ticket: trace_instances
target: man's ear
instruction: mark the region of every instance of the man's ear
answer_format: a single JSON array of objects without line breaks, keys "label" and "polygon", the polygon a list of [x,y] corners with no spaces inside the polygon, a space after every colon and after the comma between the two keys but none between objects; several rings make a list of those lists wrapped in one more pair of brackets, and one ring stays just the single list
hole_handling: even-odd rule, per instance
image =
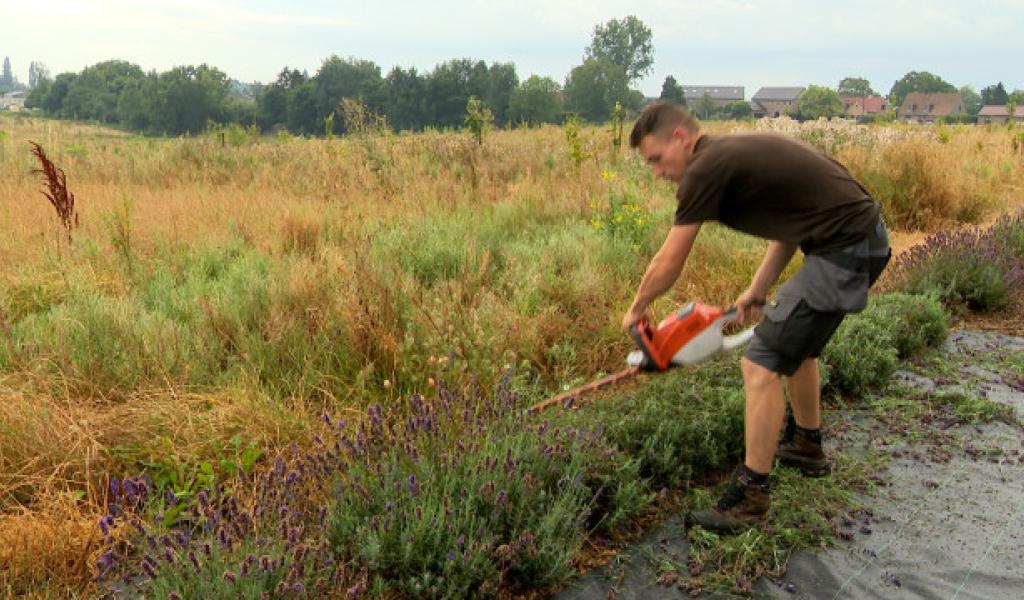
[{"label": "man's ear", "polygon": [[692,133],[684,127],[675,127],[672,132],[671,137],[685,145],[689,143],[692,139]]}]

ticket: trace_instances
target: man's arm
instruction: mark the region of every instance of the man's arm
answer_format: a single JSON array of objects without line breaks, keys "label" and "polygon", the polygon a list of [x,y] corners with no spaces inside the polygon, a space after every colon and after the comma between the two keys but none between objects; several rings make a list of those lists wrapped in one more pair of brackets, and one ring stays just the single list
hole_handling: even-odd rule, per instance
[{"label": "man's arm", "polygon": [[652,260],[641,282],[631,307],[624,317],[623,327],[627,329],[642,317],[651,302],[671,288],[681,272],[694,243],[695,238],[701,227],[700,223],[672,227],[665,241]]},{"label": "man's arm", "polygon": [[738,320],[741,324],[752,319],[757,314],[748,312],[752,308],[756,309],[758,305],[764,304],[768,291],[778,278],[795,253],[798,246],[777,241],[770,241],[766,253],[749,286],[735,301]]}]

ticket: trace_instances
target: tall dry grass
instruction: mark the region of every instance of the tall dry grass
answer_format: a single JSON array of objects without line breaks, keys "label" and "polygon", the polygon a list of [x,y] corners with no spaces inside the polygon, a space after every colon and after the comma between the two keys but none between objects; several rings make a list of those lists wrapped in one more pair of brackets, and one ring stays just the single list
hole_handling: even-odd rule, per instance
[{"label": "tall dry grass", "polygon": [[[96,548],[89,535],[103,504],[106,477],[140,471],[194,473],[202,464],[229,460],[232,438],[267,449],[304,441],[321,411],[356,416],[371,401],[391,402],[410,392],[428,390],[432,380],[492,382],[507,366],[519,366],[527,393],[543,394],[618,366],[629,345],[617,325],[647,262],[670,224],[674,189],[651,178],[643,164],[624,150],[613,151],[607,131],[585,128],[578,167],[559,128],[491,132],[480,146],[466,134],[432,132],[323,140],[230,138],[147,139],[82,125],[0,116],[0,129],[10,132],[0,159],[0,285],[0,508],[6,531],[18,533],[17,551],[0,557],[0,589],[66,590],[88,582],[88,571],[67,567]],[[838,156],[879,197],[896,228],[933,230],[955,222],[984,220],[1020,198],[1024,164],[1010,148],[1013,133],[1000,128],[951,127],[941,131],[897,127],[802,133]],[[675,291],[652,309],[658,316],[688,298],[727,304],[743,289],[757,265],[764,243],[709,225]],[[69,250],[59,251],[61,225],[41,194],[28,140],[37,140],[66,175],[81,221]],[[714,131],[729,132],[736,124],[718,124]]]}]

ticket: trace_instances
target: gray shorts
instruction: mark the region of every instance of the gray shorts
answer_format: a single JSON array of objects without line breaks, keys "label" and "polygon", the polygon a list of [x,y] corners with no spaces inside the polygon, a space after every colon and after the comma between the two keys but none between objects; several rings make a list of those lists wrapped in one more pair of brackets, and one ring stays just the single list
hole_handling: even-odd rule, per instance
[{"label": "gray shorts", "polygon": [[891,255],[885,226],[880,219],[874,232],[862,241],[841,249],[821,254],[806,254],[802,268],[778,290],[774,303],[764,308],[764,317],[755,329],[755,333],[744,354],[746,358],[772,371],[785,375],[792,375],[807,358],[818,358],[847,313],[860,312],[866,306],[868,289],[877,279],[887,264]]}]

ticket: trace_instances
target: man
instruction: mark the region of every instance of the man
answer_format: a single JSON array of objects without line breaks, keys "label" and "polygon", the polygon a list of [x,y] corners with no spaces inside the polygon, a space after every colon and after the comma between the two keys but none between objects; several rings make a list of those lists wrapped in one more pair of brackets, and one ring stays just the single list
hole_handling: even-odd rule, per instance
[{"label": "man", "polygon": [[[741,361],[745,393],[745,456],[715,508],[690,513],[689,521],[715,531],[733,532],[762,520],[770,507],[768,476],[775,458],[811,477],[829,474],[830,466],[821,446],[820,385],[817,357],[847,313],[861,311],[867,303],[867,290],[884,268],[890,256],[887,235],[878,206],[843,166],[804,143],[774,134],[703,135],[696,120],[683,109],[666,101],[647,106],[631,131],[630,144],[647,161],[655,175],[679,184],[674,225],[646,272],[622,324],[627,329],[641,318],[652,301],[672,287],[682,270],[703,221],[716,220],[728,227],[769,240],[767,251],[749,286],[734,302],[740,323],[763,317]],[[798,248],[805,254],[803,268],[777,291],[775,302],[765,305],[766,295]],[[781,444],[778,439],[786,407],[783,378],[792,411]]]}]

